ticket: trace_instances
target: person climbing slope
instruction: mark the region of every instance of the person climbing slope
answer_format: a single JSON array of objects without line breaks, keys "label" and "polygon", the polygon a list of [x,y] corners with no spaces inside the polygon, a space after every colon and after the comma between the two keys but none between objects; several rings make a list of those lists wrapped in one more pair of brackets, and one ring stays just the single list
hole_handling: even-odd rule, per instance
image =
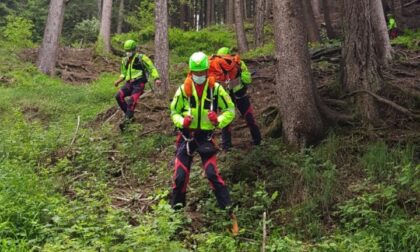
[{"label": "person climbing slope", "polygon": [[[257,145],[261,144],[261,134],[258,126],[256,123],[252,106],[249,98],[247,95],[247,87],[252,81],[251,73],[249,72],[245,63],[241,60],[240,60],[238,55],[232,55],[230,49],[226,47],[223,47],[218,50],[217,55],[210,56],[210,67],[209,74],[215,76],[217,81],[224,83],[232,99],[239,111],[241,115],[245,120],[250,131],[252,139],[252,144]],[[229,124],[222,129],[222,148],[227,151],[232,147],[232,129],[231,124]]]},{"label": "person climbing slope", "polygon": [[[158,87],[161,83],[158,72],[150,58],[143,54],[136,52],[137,44],[134,40],[127,40],[124,44],[124,50],[127,56],[123,58],[121,64],[121,73],[118,80],[113,83],[117,87],[121,82],[125,81],[125,85],[121,87],[115,95],[118,104],[125,114],[125,120],[119,125],[122,132],[127,124],[132,121],[134,115],[134,111],[140,96],[143,94],[145,85],[148,81],[148,74],[154,81]],[[125,97],[129,97],[127,102]]]}]

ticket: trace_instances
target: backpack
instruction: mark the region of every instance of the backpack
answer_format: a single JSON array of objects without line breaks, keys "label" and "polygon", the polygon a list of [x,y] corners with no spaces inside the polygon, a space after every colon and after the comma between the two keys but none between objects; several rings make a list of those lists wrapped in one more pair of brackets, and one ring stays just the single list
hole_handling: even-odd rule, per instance
[{"label": "backpack", "polygon": [[239,55],[213,55],[209,58],[210,64],[209,70],[208,72],[209,76],[214,76],[217,82],[225,82],[236,79],[240,76],[241,70],[240,63],[240,59]]}]

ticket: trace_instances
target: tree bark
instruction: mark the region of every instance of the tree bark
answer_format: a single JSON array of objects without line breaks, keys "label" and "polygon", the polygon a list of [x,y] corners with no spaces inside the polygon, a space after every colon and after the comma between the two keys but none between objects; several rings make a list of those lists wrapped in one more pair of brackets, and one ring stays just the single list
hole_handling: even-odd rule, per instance
[{"label": "tree bark", "polygon": [[240,53],[243,53],[248,51],[248,46],[245,32],[244,27],[241,4],[241,0],[234,0],[235,6],[234,4],[235,19],[235,23],[237,42]]},{"label": "tree bark", "polygon": [[107,54],[111,52],[111,25],[112,5],[112,0],[103,0],[102,15],[102,16],[99,35],[100,43],[102,39],[102,41],[104,46],[104,50]]},{"label": "tree bark", "polygon": [[169,88],[169,53],[168,30],[168,9],[167,0],[156,0],[155,5],[155,59],[154,57],[155,64],[159,72],[162,83],[161,89],[163,94],[167,95]]},{"label": "tree bark", "polygon": [[55,67],[57,59],[59,46],[59,41],[63,25],[64,18],[65,0],[51,0],[49,7],[49,11],[47,21],[44,32],[43,41],[38,55],[37,64],[38,69],[42,72],[49,75],[55,75]]},{"label": "tree bark", "polygon": [[260,47],[263,46],[263,42],[264,20],[264,0],[256,0],[255,12],[255,45],[256,47]]},{"label": "tree bark", "polygon": [[284,138],[288,143],[296,147],[303,147],[318,140],[322,135],[324,124],[316,103],[316,98],[317,92],[312,81],[309,52],[307,46],[307,38],[303,18],[303,7],[301,1],[291,0],[284,0],[280,1],[274,1],[273,13],[281,13],[281,15],[273,15],[274,19],[274,31],[276,46],[277,67],[276,84],[276,89],[279,101],[279,108],[282,118],[282,123]]},{"label": "tree bark", "polygon": [[214,4],[215,6],[214,0],[207,0],[206,15],[206,20],[207,26],[213,25],[214,23]]},{"label": "tree bark", "polygon": [[102,16],[102,12],[103,0],[97,0],[98,10],[98,19],[101,20]]},{"label": "tree bark", "polygon": [[122,31],[122,27],[124,18],[124,0],[120,0],[118,16],[117,27],[117,32],[119,35]]},{"label": "tree bark", "polygon": [[333,39],[337,37],[337,35],[334,30],[332,26],[332,22],[331,21],[329,4],[328,0],[321,0],[322,7],[323,9],[325,25],[326,25],[327,34],[328,38]]},{"label": "tree bark", "polygon": [[371,19],[376,43],[376,47],[381,65],[386,66],[392,59],[392,48],[390,42],[385,18],[382,4],[382,0],[370,0],[371,7],[372,11]]},{"label": "tree bark", "polygon": [[319,18],[321,15],[320,0],[311,0],[311,3],[313,11],[315,18]]},{"label": "tree bark", "polygon": [[303,11],[304,15],[305,25],[307,29],[308,38],[310,42],[319,42],[320,40],[320,36],[318,28],[315,19],[311,3],[307,0],[302,0],[303,6]]},{"label": "tree bark", "polygon": [[265,0],[265,14],[266,20],[270,19],[272,13],[273,5],[273,4],[272,0]]},{"label": "tree bark", "polygon": [[234,23],[234,1],[236,0],[225,0],[226,6],[226,10],[225,8],[226,13],[225,14],[225,23],[230,25]]},{"label": "tree bark", "polygon": [[[344,0],[343,11],[344,9],[344,20],[343,24],[344,32],[343,55],[344,64],[343,79],[344,88],[349,91],[366,90],[375,93],[381,88],[381,83],[380,70],[374,45],[375,39],[372,22],[370,1],[360,0]],[[373,97],[366,94],[357,96],[355,101],[358,113],[360,114],[364,123],[375,125],[379,124],[379,115],[377,109],[377,105]]]}]

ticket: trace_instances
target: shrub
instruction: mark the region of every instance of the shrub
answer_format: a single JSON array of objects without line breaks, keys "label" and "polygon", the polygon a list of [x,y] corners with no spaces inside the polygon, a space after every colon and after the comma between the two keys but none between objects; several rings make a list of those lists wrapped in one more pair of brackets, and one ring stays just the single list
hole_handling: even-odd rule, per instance
[{"label": "shrub", "polygon": [[34,27],[33,23],[29,20],[18,16],[9,15],[6,19],[7,20],[7,24],[1,31],[2,36],[5,38],[6,44],[9,47],[13,49],[33,47],[33,44],[31,40],[33,27]]}]

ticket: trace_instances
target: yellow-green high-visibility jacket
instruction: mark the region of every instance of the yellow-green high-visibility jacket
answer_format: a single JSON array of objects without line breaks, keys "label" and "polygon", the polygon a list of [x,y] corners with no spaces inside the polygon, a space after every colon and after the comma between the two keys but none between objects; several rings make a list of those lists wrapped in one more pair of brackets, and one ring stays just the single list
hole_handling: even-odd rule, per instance
[{"label": "yellow-green high-visibility jacket", "polygon": [[388,25],[388,30],[391,30],[397,27],[395,19],[391,17],[389,20]]},{"label": "yellow-green high-visibility jacket", "polygon": [[147,75],[146,70],[153,80],[159,79],[159,74],[153,63],[150,58],[143,54],[135,53],[131,62],[129,62],[128,57],[123,57],[121,64],[121,73],[120,78],[124,78],[126,81],[142,79],[143,82],[147,82]]},{"label": "yellow-green high-visibility jacket", "polygon": [[249,71],[245,63],[241,59],[240,64],[241,73],[240,76],[240,84],[236,86],[233,89],[234,94],[245,86],[249,85],[252,81],[251,73]]},{"label": "yellow-green high-visibility jacket", "polygon": [[[184,117],[189,115],[193,117],[192,122],[189,129],[213,130],[216,128],[210,121],[208,118],[208,114],[210,111],[211,97],[211,93],[208,87],[208,82],[206,82],[201,99],[199,99],[193,83],[193,93],[191,97],[187,97],[185,91],[184,84],[178,88],[170,105],[171,117],[174,123],[177,128],[182,128]],[[218,128],[223,128],[232,122],[235,116],[235,107],[229,95],[221,85],[216,82],[213,91],[213,111],[218,111],[219,109],[222,113],[218,117]]]}]

